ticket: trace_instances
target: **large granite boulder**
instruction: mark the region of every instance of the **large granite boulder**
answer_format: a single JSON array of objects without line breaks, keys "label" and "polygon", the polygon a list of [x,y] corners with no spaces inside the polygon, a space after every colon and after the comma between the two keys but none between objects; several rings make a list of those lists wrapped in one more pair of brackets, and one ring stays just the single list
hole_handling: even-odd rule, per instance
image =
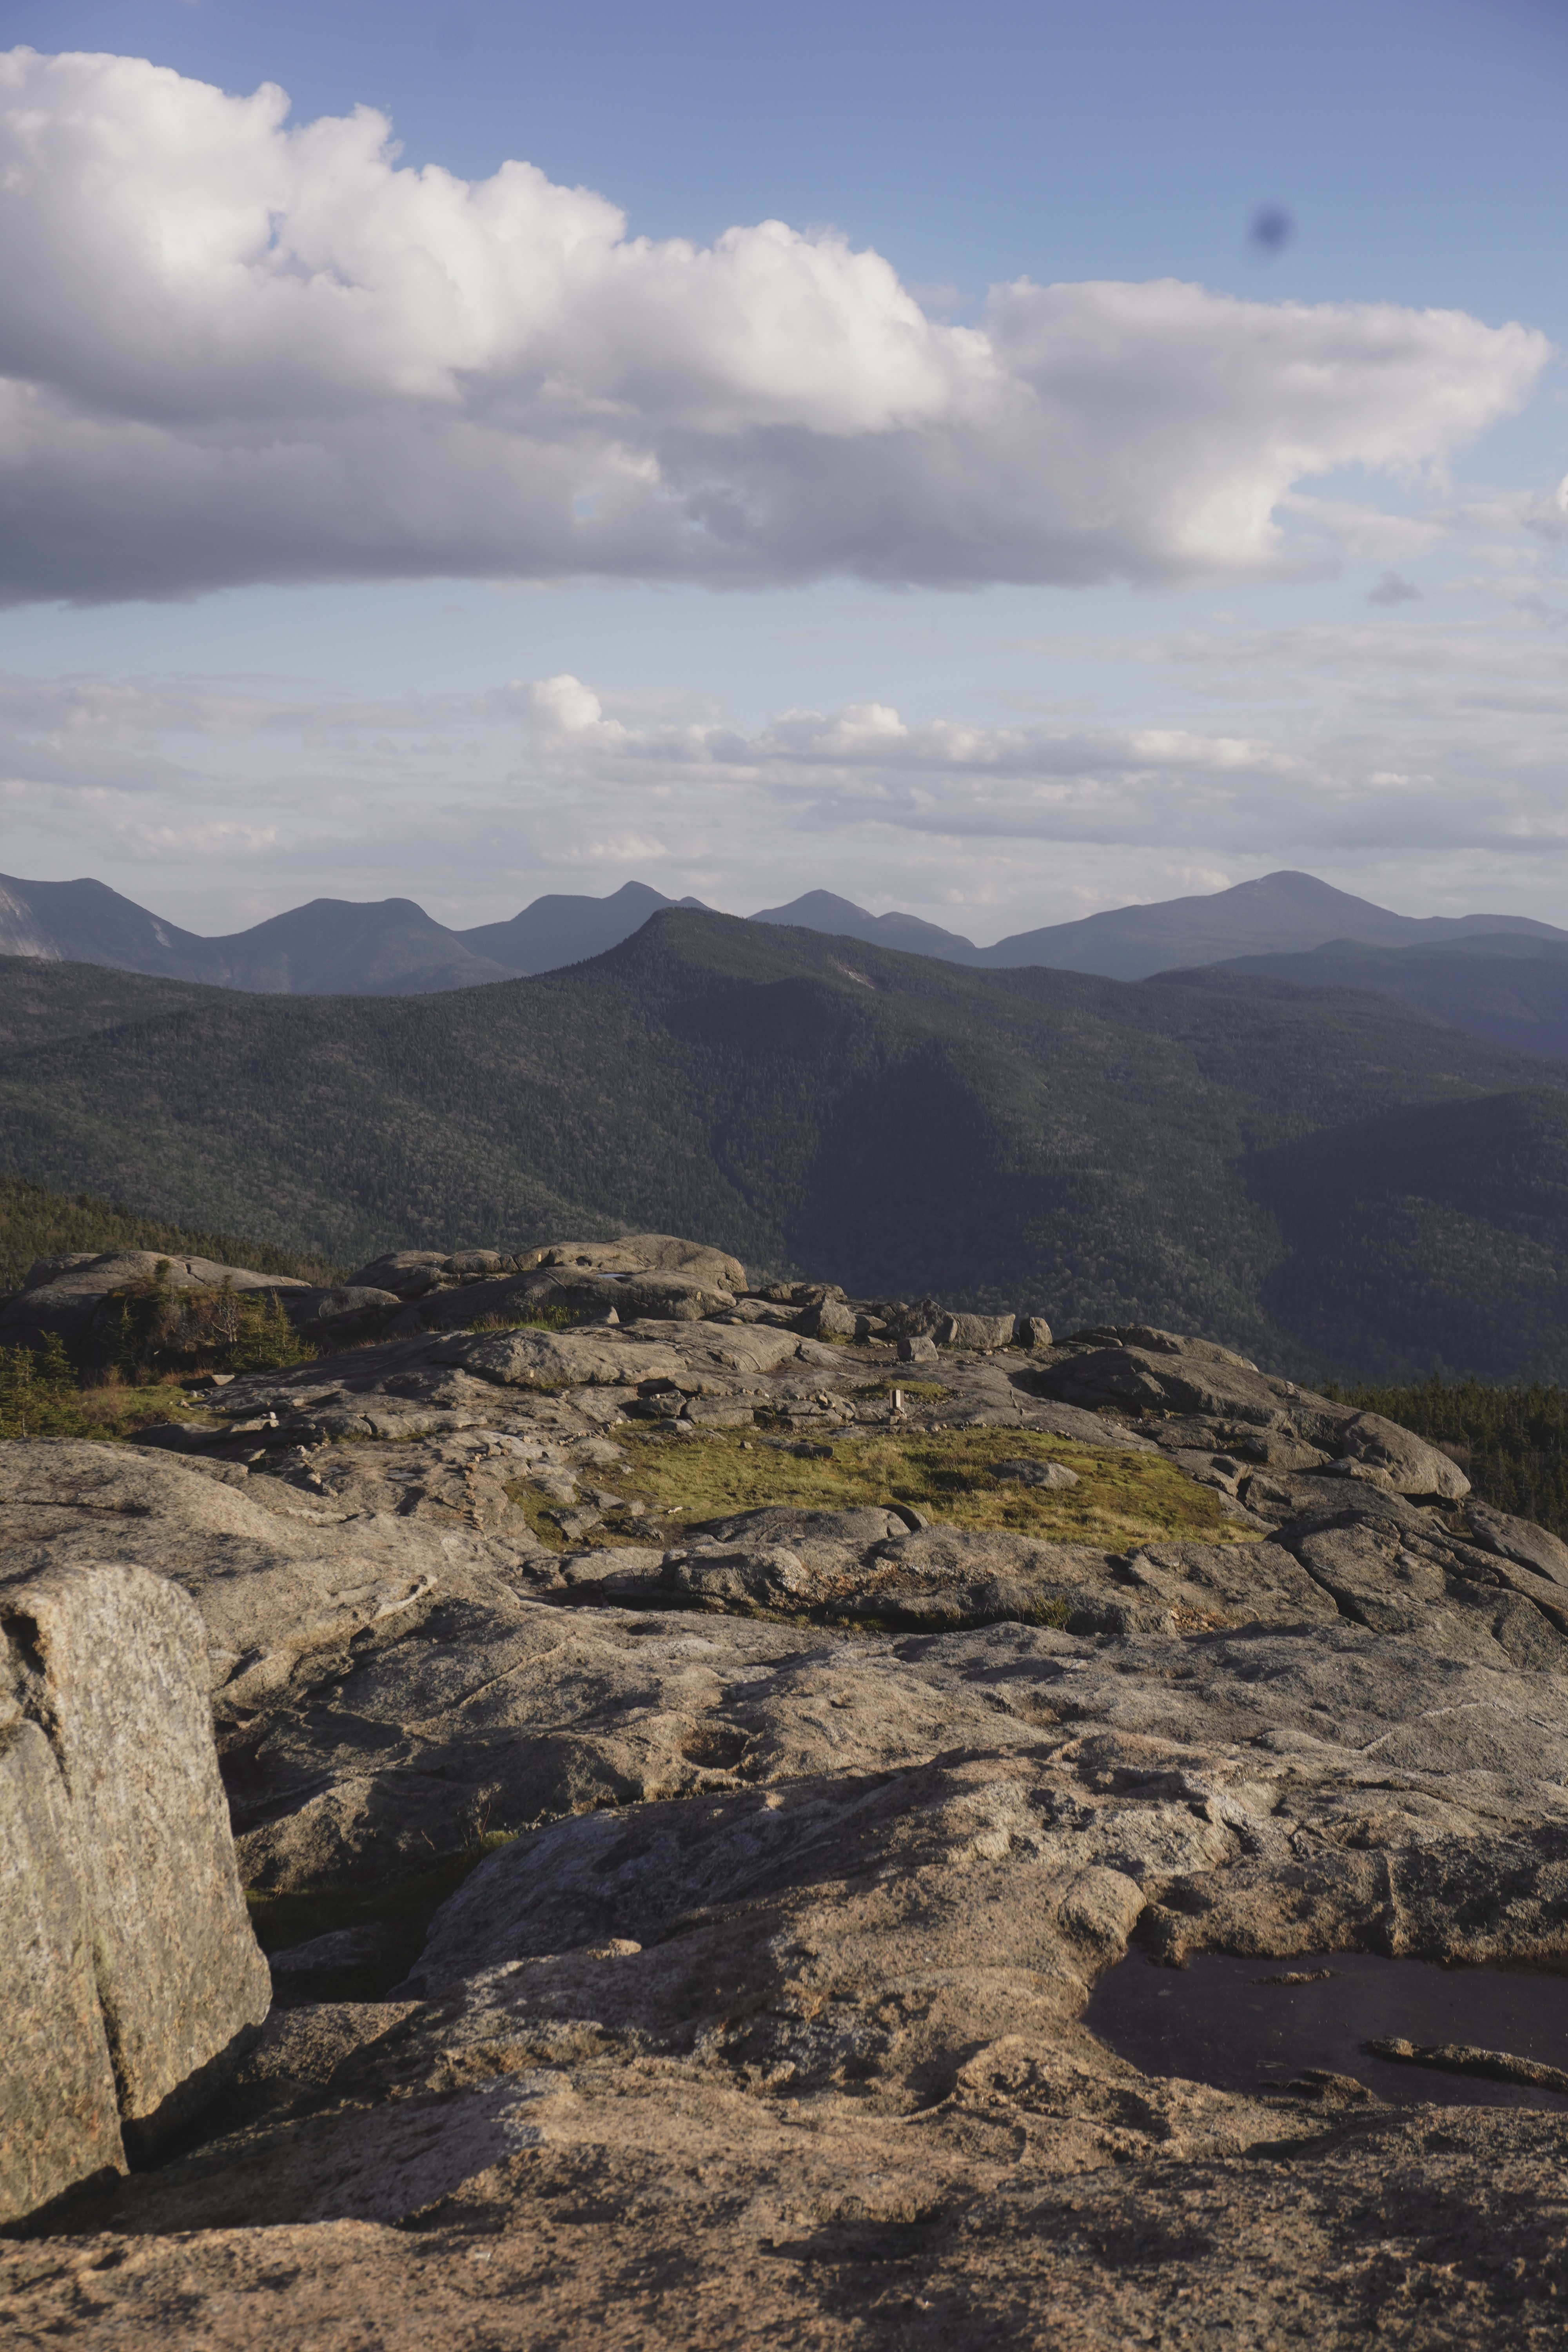
[{"label": "large granite boulder", "polygon": [[133,2154],[153,2151],[209,2096],[267,2016],[271,1987],[240,1889],[207,1699],[206,1639],[199,1613],[182,1591],[139,1566],[60,1564],[0,1584],[10,1691],[5,1695],[6,1868],[3,1908],[9,2053],[0,2133],[0,2208],[12,2219],[84,2177],[121,2163],[120,2137]]},{"label": "large granite boulder", "polygon": [[[349,1276],[350,1287],[384,1290],[402,1301],[415,1301],[440,1289],[449,1261],[446,1253],[413,1249],[385,1253]],[[499,1263],[494,1270],[497,1274],[515,1272],[515,1259]]]},{"label": "large granite boulder", "polygon": [[950,1314],[942,1317],[933,1334],[939,1347],[948,1349],[990,1350],[1012,1345],[1016,1332],[1016,1318],[1010,1315]]},{"label": "large granite boulder", "polygon": [[684,1270],[658,1270],[619,1276],[541,1269],[509,1286],[509,1297],[526,1299],[531,1307],[560,1307],[574,1318],[588,1318],[613,1315],[622,1323],[645,1318],[696,1321],[730,1311],[736,1303],[733,1292]]},{"label": "large granite boulder", "polygon": [[0,1696],[0,1969],[4,1969],[5,2024],[0,2038],[0,2224],[30,2214],[78,2184],[125,2168],[113,2068],[97,1990],[80,1848],[69,1799],[46,1735],[10,1696]]},{"label": "large granite boulder", "polygon": [[1550,1583],[1568,1588],[1568,1547],[1557,1536],[1531,1522],[1495,1509],[1472,1497],[1466,1502],[1466,1516],[1474,1539],[1481,1549],[1502,1559],[1531,1569]]},{"label": "large granite boulder", "polygon": [[1407,1430],[1372,1412],[1356,1413],[1338,1433],[1340,1458],[1384,1472],[1394,1492],[1436,1496],[1454,1502],[1469,1495],[1470,1481],[1454,1461]]},{"label": "large granite boulder", "polygon": [[163,1452],[68,1439],[0,1448],[0,1570],[17,1583],[58,1567],[87,1569],[109,1560],[168,1578],[196,1607],[202,1641],[191,1667],[223,1714],[243,1708],[346,1652],[361,1654],[415,1631],[439,1591],[461,1583],[464,1566],[488,1557],[483,1545],[454,1526],[434,1539],[388,1509],[346,1518],[269,1478],[229,1484]]},{"label": "large granite boulder", "polygon": [[[691,1292],[729,1300],[746,1286],[746,1271],[737,1259],[711,1246],[668,1235],[639,1234],[611,1242],[558,1242],[514,1252],[468,1248],[453,1253],[413,1249],[387,1252],[350,1276],[350,1286],[385,1289],[405,1302],[437,1302],[437,1293],[484,1284],[510,1283],[516,1276],[532,1277],[515,1293],[554,1304],[577,1297],[590,1304],[601,1297],[600,1284],[633,1276],[655,1278],[649,1298],[676,1298]],[[494,1304],[489,1290],[482,1302],[458,1301],[459,1312],[482,1313]],[[669,1278],[661,1288],[657,1277]]]},{"label": "large granite boulder", "polygon": [[441,1346],[435,1360],[504,1385],[579,1387],[595,1384],[634,1386],[645,1381],[673,1376],[680,1368],[679,1359],[667,1346],[625,1335],[614,1327],[600,1330],[558,1332],[528,1328],[462,1336]]},{"label": "large granite boulder", "polygon": [[[646,1234],[623,1236],[614,1242],[598,1244],[558,1243],[542,1249],[531,1262],[545,1267],[580,1267],[685,1275],[711,1287],[733,1291],[745,1288],[747,1273],[739,1259],[710,1245],[670,1235]],[[525,1266],[533,1254],[519,1258],[520,1266]]]},{"label": "large granite boulder", "polygon": [[[1289,1422],[1300,1395],[1295,1384],[1261,1372],[1248,1361],[1218,1345],[1144,1327],[1124,1327],[1074,1335],[1078,1343],[1053,1350],[1034,1376],[1039,1392],[1089,1408],[1227,1417],[1262,1429]],[[1351,1420],[1351,1408],[1327,1408],[1331,1423]]]}]

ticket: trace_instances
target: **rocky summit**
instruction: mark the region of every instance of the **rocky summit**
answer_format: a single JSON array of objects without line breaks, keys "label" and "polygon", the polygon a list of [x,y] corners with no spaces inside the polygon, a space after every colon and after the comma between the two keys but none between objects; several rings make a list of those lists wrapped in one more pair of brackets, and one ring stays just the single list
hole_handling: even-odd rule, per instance
[{"label": "rocky summit", "polygon": [[[1043,1313],[990,1316],[784,1282],[754,1290],[733,1257],[657,1234],[531,1251],[395,1252],[327,1295],[284,1295],[321,1352],[285,1370],[188,1383],[188,1418],[137,1445],[44,1438],[0,1447],[0,1608],[11,1634],[0,1758],[26,1801],[7,1799],[6,1983],[26,1996],[6,2064],[0,2289],[16,2343],[316,2347],[1187,2345],[1555,2344],[1567,2293],[1568,1985],[1557,2062],[1482,2029],[1433,2031],[1416,1979],[1458,2001],[1522,1972],[1568,1973],[1568,1546],[1479,1502],[1445,1453],[1204,1339],[1140,1324],[1052,1334]],[[1165,2071],[1143,2071],[1096,2021],[1119,1968],[1192,1983],[1226,1954],[1247,2014],[1353,1967],[1384,1969],[1378,2034],[1333,2065],[1288,2063],[1240,2086],[1174,2042]],[[206,1706],[239,1872],[270,1967],[270,2014],[212,1825]],[[46,1291],[88,1331],[97,1276],[79,1264],[30,1279],[29,1328],[47,1328]],[[76,2089],[50,2104],[16,2086],[26,2068]]]}]

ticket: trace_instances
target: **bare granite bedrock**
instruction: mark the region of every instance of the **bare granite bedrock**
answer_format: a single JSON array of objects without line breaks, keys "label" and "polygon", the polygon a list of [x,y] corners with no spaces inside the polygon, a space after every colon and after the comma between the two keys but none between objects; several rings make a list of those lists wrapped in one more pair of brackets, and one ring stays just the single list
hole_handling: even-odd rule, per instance
[{"label": "bare granite bedrock", "polygon": [[[132,2344],[200,2305],[210,2340],[243,2344],[253,2245],[277,2249],[273,2317],[312,2337],[371,2323],[387,2346],[470,2329],[481,2279],[508,2283],[482,2322],[498,2345],[598,2330],[611,2309],[693,2344],[796,2324],[804,2341],[1037,2341],[1043,2311],[1068,2341],[1152,2340],[1190,2310],[1199,2340],[1358,2342],[1396,2294],[1406,2343],[1546,2341],[1568,2286],[1557,2118],[1413,2110],[1150,2079],[1096,2042],[1081,2021],[1094,1979],[1137,1945],[1159,1958],[1347,1949],[1568,1972],[1568,1546],[1478,1501],[1447,1455],[1206,1342],[1144,1328],[936,1349],[938,1395],[895,1394],[898,1333],[864,1301],[835,1340],[832,1296],[770,1297],[679,1243],[629,1265],[612,1244],[565,1245],[530,1266],[407,1252],[361,1272],[410,1318],[379,1344],[226,1387],[220,1412],[163,1446],[14,1445],[0,1459],[0,1569],[31,1578],[95,1559],[157,1572],[185,1593],[205,1628],[212,1706],[242,1874],[258,1888],[376,1887],[496,1830],[509,1834],[437,1913],[423,1955],[389,2000],[279,2010],[198,2150],[106,2189],[42,2269],[11,2271],[39,2335],[99,2296]],[[893,1506],[734,1509],[653,1542],[616,1508],[632,1425],[689,1446],[757,1419],[807,1447],[892,1428],[1012,1431],[1004,1466],[1052,1436],[1111,1461],[1152,1455],[1217,1499],[1230,1541],[1059,1543]],[[471,1328],[466,1305],[543,1273],[584,1319],[567,1329]],[[697,1286],[610,1324],[597,1284],[656,1276]],[[77,2246],[135,2250],[108,2284]],[[331,1937],[297,1957],[307,1979],[333,1965]],[[360,2296],[335,2304],[324,2247]]]}]

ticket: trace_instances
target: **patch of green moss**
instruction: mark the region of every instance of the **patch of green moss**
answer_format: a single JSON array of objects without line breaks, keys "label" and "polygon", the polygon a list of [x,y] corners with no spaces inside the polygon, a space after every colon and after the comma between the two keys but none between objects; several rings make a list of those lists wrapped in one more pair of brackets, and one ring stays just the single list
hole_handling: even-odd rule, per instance
[{"label": "patch of green moss", "polygon": [[523,1479],[508,1482],[503,1490],[526,1520],[534,1536],[546,1549],[557,1551],[588,1546],[597,1548],[642,1544],[649,1540],[647,1529],[636,1521],[619,1520],[612,1514],[607,1524],[600,1524],[584,1538],[568,1539],[555,1515],[573,1507],[559,1505]]},{"label": "patch of green moss", "polygon": [[25,1348],[0,1349],[0,1439],[58,1437],[134,1442],[142,1432],[172,1421],[196,1421],[218,1427],[217,1417],[187,1403],[181,1390],[165,1382],[138,1384],[119,1381],[79,1391],[56,1339],[49,1349],[35,1352]]},{"label": "patch of green moss", "polygon": [[507,1316],[497,1313],[483,1316],[468,1328],[477,1332],[489,1333],[523,1328],[537,1328],[552,1331],[563,1330],[574,1327],[580,1319],[564,1307],[541,1306],[521,1315]]},{"label": "patch of green moss", "polygon": [[521,1513],[535,1538],[551,1550],[564,1549],[565,1538],[552,1514],[559,1507],[523,1478],[506,1482],[504,1491],[516,1508]]},{"label": "patch of green moss", "polygon": [[[1066,1631],[1074,1612],[1076,1603],[1062,1597],[1009,1609],[1009,1622]],[[954,1601],[945,1605],[929,1599],[921,1603],[918,1622],[921,1633],[955,1632],[973,1628],[976,1620]],[[832,1619],[835,1631],[851,1631],[885,1642],[890,1630],[888,1617],[840,1613],[836,1608]],[[756,1607],[736,1612],[760,1617],[784,1617],[784,1622],[803,1625],[822,1622],[819,1615],[796,1615]]]},{"label": "patch of green moss", "polygon": [[[657,1540],[660,1531],[768,1506],[826,1509],[899,1504],[915,1507],[934,1523],[978,1529],[1006,1529],[1044,1540],[1119,1549],[1141,1542],[1254,1540],[1255,1534],[1223,1518],[1215,1492],[1194,1483],[1160,1454],[1085,1448],[1040,1433],[1004,1429],[890,1432],[835,1437],[826,1455],[814,1437],[812,1453],[797,1453],[753,1431],[724,1430],[672,1437],[658,1431],[628,1430],[617,1433],[632,1459],[615,1474],[616,1490],[648,1505],[648,1522],[633,1536],[595,1529],[585,1542]],[[1074,1488],[1036,1488],[997,1477],[996,1465],[1014,1458],[1060,1462],[1079,1475]]]},{"label": "patch of green moss", "polygon": [[1058,1630],[1066,1630],[1073,1612],[1074,1603],[1064,1598],[1058,1598],[1043,1604],[1034,1612],[1034,1622]]}]

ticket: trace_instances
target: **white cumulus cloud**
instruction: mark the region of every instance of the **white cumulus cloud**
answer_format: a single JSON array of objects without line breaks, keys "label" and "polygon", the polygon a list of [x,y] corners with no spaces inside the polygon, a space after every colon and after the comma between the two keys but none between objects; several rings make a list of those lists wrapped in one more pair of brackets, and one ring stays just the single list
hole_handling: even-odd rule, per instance
[{"label": "white cumulus cloud", "polygon": [[0,69],[0,599],[181,595],[228,583],[462,573],[507,578],[623,577],[742,584],[847,575],[909,583],[1237,580],[1300,569],[1315,559],[1280,520],[1297,485],[1357,466],[1407,477],[1436,467],[1529,397],[1550,348],[1529,328],[1393,306],[1246,303],[1177,282],[999,287],[976,328],[931,319],[881,256],[775,222],[731,228],[710,247],[634,237],[613,203],[514,161],[483,182],[400,166],[387,121],[371,110],[291,127],[281,89],[236,97],[134,58],[11,51]]}]

